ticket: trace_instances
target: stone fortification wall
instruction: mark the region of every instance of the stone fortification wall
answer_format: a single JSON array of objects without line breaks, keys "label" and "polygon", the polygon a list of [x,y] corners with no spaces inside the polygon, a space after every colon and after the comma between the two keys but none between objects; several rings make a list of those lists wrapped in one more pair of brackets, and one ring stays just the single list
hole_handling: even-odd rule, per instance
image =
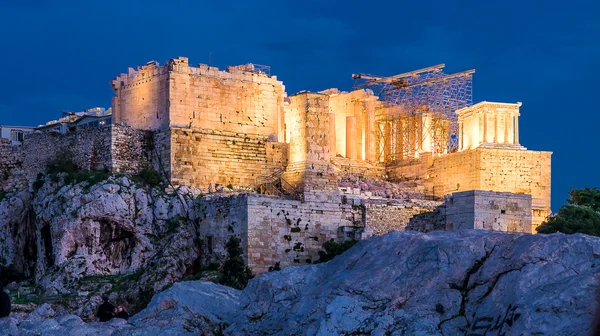
[{"label": "stone fortification wall", "polygon": [[150,132],[135,129],[118,125],[112,125],[110,128],[111,137],[110,144],[111,155],[109,165],[109,170],[114,173],[137,173],[146,168],[150,158],[157,154],[150,152],[149,143],[151,135],[152,136]]},{"label": "stone fortification wall", "polygon": [[220,71],[216,68],[203,65],[196,67],[187,66],[187,58],[185,63],[181,62],[170,72],[169,83],[169,93],[170,105],[169,110],[171,127],[198,127],[233,132],[261,135],[265,137],[272,136],[274,140],[283,141],[283,111],[284,87],[282,82],[278,81],[275,76],[271,77],[263,73],[253,73],[239,67],[228,67],[226,71]]},{"label": "stone fortification wall", "polygon": [[318,251],[322,249],[323,243],[331,239],[340,242],[346,239],[360,239],[362,230],[362,210],[345,204],[318,202],[303,202],[291,200],[284,200],[262,195],[239,194],[232,196],[207,196],[196,202],[193,211],[196,215],[202,239],[202,246],[204,258],[203,262],[222,261],[226,258],[225,244],[231,235],[241,238],[242,245],[247,252],[245,256],[249,265],[255,273],[262,273],[279,261],[281,267],[315,262],[319,259]]},{"label": "stone fortification wall", "polygon": [[311,263],[319,259],[318,251],[322,249],[323,243],[331,239],[339,242],[348,239],[356,238],[357,231],[362,231],[362,211],[346,204],[321,202],[304,202],[276,199],[257,196],[250,196],[248,200],[248,233],[249,265],[257,272],[263,272],[279,261],[281,267],[302,264]]},{"label": "stone fortification wall", "polygon": [[19,189],[36,178],[39,173],[44,173],[48,163],[62,153],[66,153],[80,169],[129,173],[135,173],[143,169],[147,160],[146,132],[118,125],[112,125],[103,128],[77,131],[73,133],[63,134],[38,132],[28,135],[20,146],[12,146],[8,149],[4,144],[0,144],[0,160],[3,164],[0,170],[0,177],[4,177],[7,170],[8,176],[3,185],[4,189]]},{"label": "stone fortification wall", "polygon": [[365,161],[361,161],[340,157],[334,157],[331,161],[336,171],[337,176],[340,178],[356,177],[356,176],[375,179],[384,180],[386,173],[386,168],[382,164],[372,163]]},{"label": "stone fortification wall", "polygon": [[290,97],[290,103],[287,108],[286,119],[286,129],[290,138],[289,159],[289,164],[283,176],[284,179],[303,192],[306,200],[313,196],[312,191],[317,190],[328,191],[337,190],[337,177],[330,163],[329,130],[329,119],[328,96],[323,94],[303,93]]},{"label": "stone fortification wall", "polygon": [[[211,262],[217,262],[222,263],[225,259],[227,254],[225,246],[230,237],[234,236],[241,239],[241,245],[246,251],[248,247],[248,196],[243,194],[226,197],[217,195],[205,196],[195,203],[192,210],[197,220],[201,240],[202,260],[204,264]],[[247,253],[244,258],[248,259]]]},{"label": "stone fortification wall", "polygon": [[531,195],[524,195],[473,190],[462,192],[455,193],[446,197],[443,211],[444,217],[444,224],[447,230],[458,229],[479,229],[510,232],[521,232],[532,233]]},{"label": "stone fortification wall", "polygon": [[386,171],[388,175],[389,180],[394,182],[417,181],[423,182],[427,177],[428,168],[433,164],[433,158],[430,152],[420,153],[419,158],[402,160],[402,161],[395,163],[386,167]]},{"label": "stone fortification wall", "polygon": [[168,111],[169,97],[168,87],[169,69],[167,66],[159,66],[156,62],[151,62],[146,65],[137,69],[129,68],[127,73],[121,74],[111,82],[116,95],[112,98],[113,123],[117,124],[124,123],[137,129],[145,129],[154,130],[168,127],[169,121]]},{"label": "stone fortification wall", "polygon": [[394,230],[401,231],[405,229],[413,217],[420,214],[432,212],[443,203],[438,201],[416,200],[407,200],[403,201],[384,199],[368,199],[364,201],[365,211],[366,227],[375,234],[384,234]]},{"label": "stone fortification wall", "polygon": [[159,153],[170,153],[169,158],[162,158],[162,164],[165,170],[168,170],[171,181],[174,185],[187,185],[196,187],[206,191],[210,186],[219,184],[225,186],[230,185],[238,187],[253,187],[263,179],[284,168],[287,161],[287,143],[268,142],[266,137],[260,135],[201,128],[173,128],[169,131],[161,131],[156,138],[155,145]]},{"label": "stone fortification wall", "polygon": [[26,137],[21,147],[23,155],[23,170],[28,180],[35,179],[38,174],[46,172],[47,164],[56,157],[61,154],[66,154],[76,164],[78,168],[88,170],[110,170],[111,166],[111,133],[112,127],[98,128],[100,129],[85,130],[78,132],[65,134],[49,133],[35,133]]},{"label": "stone fortification wall", "polygon": [[362,200],[345,197],[342,200],[338,194],[321,192],[329,195],[329,202],[324,195],[322,202],[305,202],[279,199],[271,196],[242,194],[230,196],[215,195],[207,196],[196,202],[192,210],[198,222],[202,239],[203,262],[223,261],[226,255],[225,244],[231,236],[241,237],[243,248],[248,252],[245,256],[250,267],[257,273],[267,271],[269,267],[279,263],[281,267],[311,263],[319,259],[318,251],[322,249],[322,244],[331,239],[340,242],[351,239],[366,239],[373,233],[381,234],[394,230],[404,230],[411,218],[416,215],[432,212],[441,202],[418,200],[403,201],[377,200]]},{"label": "stone fortification wall", "polygon": [[125,122],[135,128],[156,130],[170,127],[189,128],[200,128],[259,135],[283,142],[283,106],[285,95],[283,83],[273,76],[257,71],[253,65],[228,67],[224,72],[216,68],[201,64],[196,67],[189,66],[187,58],[181,57],[168,61],[163,67],[153,62],[136,70],[130,69],[128,73],[119,75],[112,83],[115,94],[113,101],[115,123]]},{"label": "stone fortification wall", "polygon": [[20,150],[20,146],[15,145],[11,145],[11,143],[8,139],[0,138],[0,191],[14,188],[21,189],[25,186],[16,178],[15,173],[22,168],[22,154]]},{"label": "stone fortification wall", "polygon": [[550,162],[551,152],[544,152],[514,149],[494,148],[477,148],[477,149],[454,153],[436,158],[433,165],[428,173],[430,177],[429,182],[435,195],[441,196],[461,191],[474,190],[486,190],[490,191],[532,195],[532,205],[533,227],[537,226],[551,213],[550,206]]}]

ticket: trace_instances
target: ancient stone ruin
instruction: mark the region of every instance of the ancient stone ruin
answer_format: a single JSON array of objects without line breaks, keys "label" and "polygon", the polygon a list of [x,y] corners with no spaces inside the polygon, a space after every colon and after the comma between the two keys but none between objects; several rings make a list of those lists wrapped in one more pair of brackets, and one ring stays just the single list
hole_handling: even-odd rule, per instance
[{"label": "ancient stone ruin", "polygon": [[531,151],[520,145],[518,120],[521,104],[482,102],[472,105],[471,88],[473,70],[451,75],[443,73],[441,65],[390,77],[379,77],[362,74],[353,76],[357,83],[352,92],[331,89],[319,92],[301,92],[288,97],[283,83],[270,74],[270,68],[251,64],[227,67],[225,71],[207,65],[189,66],[187,58],[179,57],[161,65],[154,61],[119,75],[113,80],[112,125],[60,135],[38,132],[26,136],[21,146],[0,142],[0,187],[7,191],[25,189],[45,168],[46,162],[60,151],[69,150],[80,168],[118,173],[135,173],[150,167],[163,176],[169,187],[188,186],[201,191],[206,197],[196,211],[207,260],[223,258],[225,241],[232,235],[241,237],[248,263],[258,273],[277,263],[283,266],[315,262],[323,242],[330,240],[364,239],[372,235],[407,228],[422,231],[472,228],[531,233],[550,213],[550,152]]}]

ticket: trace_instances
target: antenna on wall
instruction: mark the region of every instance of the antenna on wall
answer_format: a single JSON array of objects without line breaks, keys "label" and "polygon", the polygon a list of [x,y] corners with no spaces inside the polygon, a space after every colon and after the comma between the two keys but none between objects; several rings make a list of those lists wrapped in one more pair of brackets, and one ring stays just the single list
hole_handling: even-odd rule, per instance
[{"label": "antenna on wall", "polygon": [[209,51],[209,56],[208,65],[209,67],[213,64],[211,64],[212,55],[212,51]]}]

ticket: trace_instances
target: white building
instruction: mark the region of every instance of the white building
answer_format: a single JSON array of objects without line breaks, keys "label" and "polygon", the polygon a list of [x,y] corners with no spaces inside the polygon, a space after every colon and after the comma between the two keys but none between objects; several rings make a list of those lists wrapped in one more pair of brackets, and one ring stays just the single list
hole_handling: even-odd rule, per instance
[{"label": "white building", "polygon": [[34,128],[25,126],[0,126],[0,138],[4,138],[10,140],[12,144],[21,144],[26,134],[34,132]]},{"label": "white building", "polygon": [[49,121],[45,125],[41,125],[36,128],[36,130],[44,132],[56,132],[64,134],[68,132],[78,130],[76,129],[91,128],[99,128],[112,124],[112,115],[111,108],[107,109],[99,107],[94,108],[88,109],[82,112],[63,112],[63,117],[58,120]]}]

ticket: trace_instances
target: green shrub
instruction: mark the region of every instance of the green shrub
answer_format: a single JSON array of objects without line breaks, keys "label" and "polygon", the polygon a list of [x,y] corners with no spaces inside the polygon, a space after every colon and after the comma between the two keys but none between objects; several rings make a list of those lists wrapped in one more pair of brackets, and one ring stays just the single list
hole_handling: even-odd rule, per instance
[{"label": "green shrub", "polygon": [[560,232],[567,234],[580,233],[596,236],[600,236],[600,190],[596,189],[585,188],[581,189],[573,189],[569,191],[570,198],[567,201],[568,205],[562,206],[556,216],[549,218],[538,227],[536,229],[538,233],[545,234]]},{"label": "green shrub", "polygon": [[356,244],[357,242],[356,240],[352,240],[346,241],[340,244],[331,239],[323,244],[323,248],[325,251],[322,250],[318,252],[319,256],[317,263],[325,262],[331,260],[336,256],[341,254]]},{"label": "green shrub", "polygon": [[143,183],[153,188],[161,185],[162,179],[161,175],[153,169],[151,168],[145,168],[137,175]]},{"label": "green shrub", "polygon": [[269,272],[278,271],[282,270],[281,269],[280,264],[280,262],[276,262],[274,266],[270,266],[268,269]]},{"label": "green shrub", "polygon": [[243,252],[240,243],[240,239],[232,236],[226,244],[227,258],[223,266],[223,275],[219,282],[224,285],[238,289],[244,289],[247,285],[248,281],[254,277],[250,269],[246,264],[242,256]]},{"label": "green shrub", "polygon": [[50,174],[66,173],[69,175],[73,175],[80,169],[72,159],[73,155],[69,152],[65,150],[57,153],[54,158],[50,159],[47,165],[49,175]]},{"label": "green shrub", "polygon": [[547,234],[561,232],[566,234],[581,233],[596,236],[600,236],[600,215],[592,209],[585,207],[580,207],[572,205],[566,205],[561,208],[556,216],[550,218],[536,228],[538,233]]},{"label": "green shrub", "polygon": [[6,192],[0,191],[0,204],[6,197],[7,199]]},{"label": "green shrub", "polygon": [[75,183],[88,182],[90,186],[100,182],[104,181],[109,178],[111,174],[103,172],[93,171],[80,171],[76,173],[75,172],[74,179]]},{"label": "green shrub", "polygon": [[169,218],[166,222],[166,226],[167,228],[166,233],[170,233],[174,232],[177,228],[181,226],[184,221],[186,220],[183,216],[179,215],[174,216],[176,217]]},{"label": "green shrub", "polygon": [[43,186],[45,182],[43,173],[39,173],[37,176],[36,180],[33,182],[32,187],[34,192],[37,192]]}]

